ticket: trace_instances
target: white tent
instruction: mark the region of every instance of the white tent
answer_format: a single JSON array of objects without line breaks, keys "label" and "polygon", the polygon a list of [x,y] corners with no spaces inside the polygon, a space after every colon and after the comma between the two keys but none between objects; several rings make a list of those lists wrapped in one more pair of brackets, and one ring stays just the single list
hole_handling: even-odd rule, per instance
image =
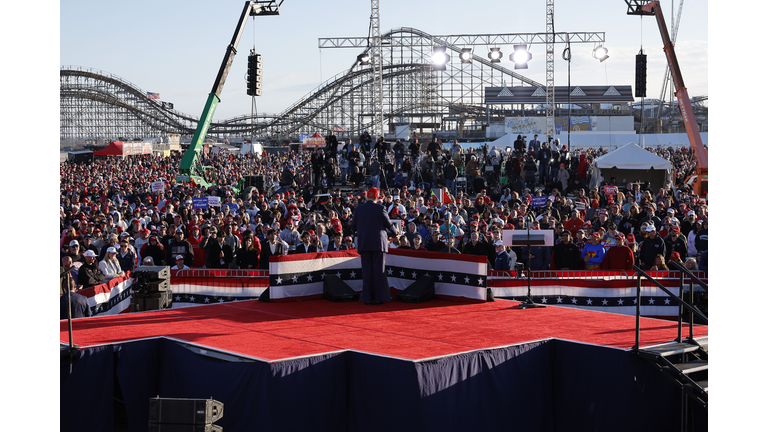
[{"label": "white tent", "polygon": [[517,138],[517,136],[513,136],[512,134],[508,133],[503,136],[497,139],[489,144],[490,149],[493,145],[498,149],[503,152],[507,147],[514,149],[514,142]]},{"label": "white tent", "polygon": [[659,190],[667,180],[673,181],[673,164],[669,161],[654,154],[633,143],[629,143],[594,160],[593,165],[593,173],[589,187],[593,188],[598,186],[607,179],[615,177],[618,184],[650,181],[652,190]]}]

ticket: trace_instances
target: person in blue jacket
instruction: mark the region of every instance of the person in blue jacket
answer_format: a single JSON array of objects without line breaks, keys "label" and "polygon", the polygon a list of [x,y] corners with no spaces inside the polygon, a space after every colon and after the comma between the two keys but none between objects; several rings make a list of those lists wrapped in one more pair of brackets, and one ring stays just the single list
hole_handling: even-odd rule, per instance
[{"label": "person in blue jacket", "polygon": [[605,250],[603,246],[600,242],[601,235],[598,233],[593,233],[590,237],[590,241],[586,243],[582,251],[582,258],[585,263],[585,270],[596,270],[600,268],[600,264],[603,262],[605,255]]}]

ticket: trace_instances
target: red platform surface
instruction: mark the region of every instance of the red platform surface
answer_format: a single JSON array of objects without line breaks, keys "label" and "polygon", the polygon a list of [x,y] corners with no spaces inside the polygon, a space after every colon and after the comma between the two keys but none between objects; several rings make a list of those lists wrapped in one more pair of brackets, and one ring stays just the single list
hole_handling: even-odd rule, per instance
[{"label": "red platform surface", "polygon": [[[634,346],[636,317],[553,306],[523,310],[518,308],[519,302],[504,300],[485,303],[460,303],[439,299],[418,304],[395,302],[377,306],[367,306],[359,302],[334,303],[326,300],[279,303],[246,301],[152,312],[134,313],[73,320],[73,342],[80,347],[117,343],[162,336],[229,353],[269,361],[343,350],[352,350],[402,359],[416,360],[553,338],[625,349]],[[677,322],[641,317],[640,346],[649,346],[671,341],[677,337]],[[63,344],[68,344],[68,326],[65,320],[60,322],[60,339]],[[694,326],[694,336],[699,337],[708,335],[708,326]],[[684,327],[683,336],[688,335],[688,328]]]}]

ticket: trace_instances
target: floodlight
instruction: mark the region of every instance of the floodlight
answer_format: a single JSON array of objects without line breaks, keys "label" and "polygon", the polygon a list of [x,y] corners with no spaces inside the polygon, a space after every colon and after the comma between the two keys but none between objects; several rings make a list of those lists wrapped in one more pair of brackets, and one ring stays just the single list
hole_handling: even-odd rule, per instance
[{"label": "floodlight", "polygon": [[461,63],[471,63],[472,57],[472,49],[470,48],[462,48],[462,50],[460,54]]},{"label": "floodlight", "polygon": [[370,56],[367,52],[362,54],[361,54],[357,57],[357,61],[362,65],[369,65],[370,63]]},{"label": "floodlight", "polygon": [[491,61],[491,63],[498,63],[502,60],[503,54],[500,50],[500,48],[491,48],[488,57]]},{"label": "floodlight", "polygon": [[532,59],[532,54],[528,50],[526,44],[522,44],[518,45],[514,45],[514,52],[510,56],[510,60],[515,63],[514,69],[527,69],[528,67],[527,62]]},{"label": "floodlight", "polygon": [[433,65],[433,70],[445,70],[447,64],[450,60],[450,56],[446,54],[446,46],[435,46],[433,49],[433,53],[431,58]]},{"label": "floodlight", "polygon": [[599,45],[594,49],[592,54],[593,58],[597,59],[601,62],[602,62],[609,58],[607,48],[601,45]]}]

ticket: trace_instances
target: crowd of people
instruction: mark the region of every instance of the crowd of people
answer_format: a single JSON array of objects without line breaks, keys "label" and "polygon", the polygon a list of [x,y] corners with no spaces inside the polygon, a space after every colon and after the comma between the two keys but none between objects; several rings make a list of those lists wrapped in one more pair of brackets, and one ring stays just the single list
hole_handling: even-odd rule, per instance
[{"label": "crowd of people", "polygon": [[[379,199],[392,220],[402,224],[402,235],[390,237],[390,247],[434,252],[485,255],[490,269],[511,270],[522,263],[534,270],[557,269],[632,269],[633,263],[646,270],[664,270],[672,260],[691,269],[707,270],[707,203],[682,182],[695,169],[695,160],[686,148],[651,150],[674,163],[677,181],[654,187],[641,181],[619,186],[615,193],[607,194],[602,187],[589,189],[593,160],[607,151],[600,149],[569,149],[556,140],[550,143],[518,137],[513,149],[463,148],[458,142],[374,141],[367,132],[355,142],[339,142],[334,135],[326,136],[326,148],[246,155],[223,153],[202,155],[198,163],[211,168],[203,171],[208,186],[174,180],[179,173],[180,153],[164,157],[148,155],[98,158],[86,163],[63,162],[60,166],[60,249],[62,274],[70,268],[71,280],[62,276],[61,291],[90,287],[119,277],[141,265],[167,265],[174,269],[268,269],[269,257],[274,255],[355,249],[356,234],[349,225],[356,207],[366,200],[365,191],[375,186],[383,191]],[[503,229],[554,229],[557,244],[526,249],[502,245]],[[264,175],[264,190],[240,187],[238,182],[248,175]],[[193,198],[219,196],[221,204],[195,209]],[[446,194],[435,193],[435,188],[445,188]]]}]

